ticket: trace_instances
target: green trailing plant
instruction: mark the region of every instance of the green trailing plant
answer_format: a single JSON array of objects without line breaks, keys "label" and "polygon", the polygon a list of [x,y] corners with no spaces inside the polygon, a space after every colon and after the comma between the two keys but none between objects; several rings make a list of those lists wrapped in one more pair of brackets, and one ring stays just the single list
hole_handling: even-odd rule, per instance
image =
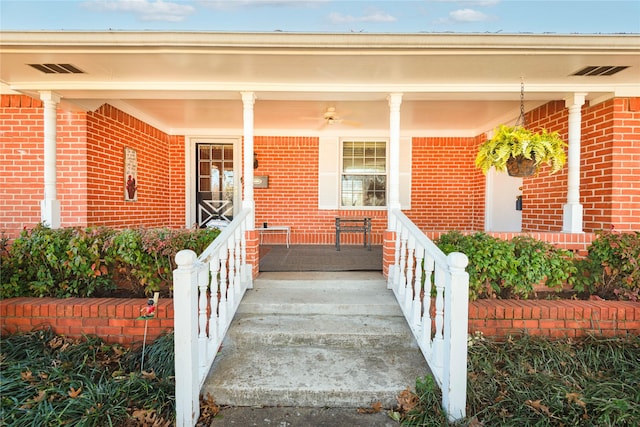
[{"label": "green trailing plant", "polygon": [[[525,336],[518,339],[495,341],[476,336],[469,338],[467,397],[467,418],[458,423],[464,426],[576,426],[590,427],[613,426],[629,427],[640,425],[640,365],[637,360],[640,349],[640,337],[618,338],[599,338],[591,337],[553,341],[538,337]],[[440,392],[437,387],[420,384],[428,381],[419,379],[416,385],[416,397],[420,398],[406,411],[396,410],[389,415],[406,426],[449,426],[440,404]]]},{"label": "green trailing plant", "polygon": [[562,140],[557,132],[550,132],[545,129],[535,132],[522,126],[512,126],[500,125],[494,132],[493,137],[480,145],[474,164],[486,174],[492,166],[498,171],[505,171],[510,158],[521,156],[526,159],[533,160],[536,167],[545,164],[549,165],[552,174],[562,169],[566,161],[565,148],[568,144]]},{"label": "green trailing plant", "polygon": [[640,301],[640,232],[620,233],[599,231],[596,238],[589,248],[587,256],[578,262],[578,272],[576,276],[575,289],[586,294],[594,294],[606,299],[616,299]]},{"label": "green trailing plant", "polygon": [[576,270],[571,252],[556,248],[552,245],[528,236],[518,236],[509,241],[496,238],[482,232],[464,235],[458,231],[451,231],[441,236],[435,242],[445,254],[456,251],[465,253],[469,259],[467,270],[469,274],[469,295],[471,300],[496,297],[503,298],[529,298],[535,294],[534,286],[544,284],[549,290],[560,290],[564,283],[571,282],[573,274]]},{"label": "green trailing plant", "polygon": [[[0,383],[0,417],[2,425],[13,426],[133,426],[144,425],[165,426],[172,425],[175,415],[175,380],[173,376],[173,356],[156,360],[154,356],[173,352],[173,334],[161,337],[148,346],[147,360],[156,370],[140,371],[138,351],[115,344],[110,345],[95,337],[90,336],[78,340],[56,335],[48,329],[3,337],[0,364],[2,379]],[[135,357],[139,363],[130,363]]]}]

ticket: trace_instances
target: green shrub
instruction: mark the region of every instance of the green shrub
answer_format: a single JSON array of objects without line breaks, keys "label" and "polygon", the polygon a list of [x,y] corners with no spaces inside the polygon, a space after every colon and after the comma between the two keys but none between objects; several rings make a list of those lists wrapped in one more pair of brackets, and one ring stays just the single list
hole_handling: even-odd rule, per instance
[{"label": "green shrub", "polygon": [[111,238],[105,246],[107,260],[113,266],[120,281],[127,281],[134,291],[148,295],[158,291],[169,292],[172,282],[172,271],[176,268],[175,261],[175,256],[180,250],[190,249],[199,254],[219,235],[220,231],[216,229],[181,230],[160,228],[123,229]]},{"label": "green shrub", "polygon": [[566,282],[571,280],[571,276],[575,269],[572,258],[572,254],[568,251],[556,248],[552,245],[526,236],[518,236],[509,241],[496,238],[482,232],[469,235],[464,235],[456,230],[443,235],[435,242],[445,254],[456,251],[465,253],[469,259],[467,270],[469,274],[469,294],[471,300],[496,297],[503,298],[528,298],[534,295],[534,286],[542,283],[551,289],[559,289]]},{"label": "green shrub", "polygon": [[172,271],[176,268],[174,259],[179,250],[191,249],[200,254],[217,236],[219,229],[174,230],[162,228],[114,230],[104,227],[72,228],[51,229],[39,224],[31,230],[25,230],[10,245],[4,234],[0,240],[0,298],[26,296],[63,298],[68,297],[110,296],[115,289],[125,289],[135,296],[151,295],[155,291],[169,292],[172,282]]},{"label": "green shrub", "polygon": [[594,294],[606,299],[619,299],[636,301],[640,300],[640,232],[630,233],[605,232],[601,231],[596,233],[597,237],[588,249],[588,255],[578,262],[579,273],[576,278],[575,289],[588,294]]},{"label": "green shrub", "polygon": [[105,228],[75,228],[51,229],[39,224],[31,230],[24,230],[18,238],[9,247],[0,282],[0,295],[4,298],[18,296],[56,297],[91,296],[97,291],[109,290],[114,288],[102,255],[102,248],[105,240],[112,231]]}]

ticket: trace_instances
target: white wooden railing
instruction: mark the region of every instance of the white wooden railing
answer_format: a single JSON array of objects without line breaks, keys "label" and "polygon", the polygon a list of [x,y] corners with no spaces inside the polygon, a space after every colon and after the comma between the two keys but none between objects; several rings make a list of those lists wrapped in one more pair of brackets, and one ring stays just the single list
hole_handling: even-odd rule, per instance
[{"label": "white wooden railing", "polygon": [[246,232],[249,228],[251,209],[243,209],[200,256],[190,250],[179,251],[176,257],[177,269],[173,272],[174,311],[176,427],[194,427],[200,415],[199,400],[200,390],[246,289],[252,288],[252,266],[247,264],[246,249]]},{"label": "white wooden railing", "polygon": [[[390,267],[388,277],[388,288],[392,289],[410,327],[442,393],[442,406],[451,422],[465,418],[467,371],[468,293],[469,276],[465,269],[468,264],[467,255],[456,252],[446,255],[405,215],[399,210],[390,210],[390,229],[395,232],[394,262]],[[432,308],[432,297],[435,293],[434,303]]]}]

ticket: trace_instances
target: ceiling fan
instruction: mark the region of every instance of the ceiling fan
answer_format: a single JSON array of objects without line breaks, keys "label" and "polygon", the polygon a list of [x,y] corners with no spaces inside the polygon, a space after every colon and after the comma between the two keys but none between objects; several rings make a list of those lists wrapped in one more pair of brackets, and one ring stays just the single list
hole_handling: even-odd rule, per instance
[{"label": "ceiling fan", "polygon": [[328,107],[326,111],[323,116],[325,123],[325,125],[329,125],[342,124],[353,126],[360,126],[360,123],[343,119],[336,111],[335,107]]}]

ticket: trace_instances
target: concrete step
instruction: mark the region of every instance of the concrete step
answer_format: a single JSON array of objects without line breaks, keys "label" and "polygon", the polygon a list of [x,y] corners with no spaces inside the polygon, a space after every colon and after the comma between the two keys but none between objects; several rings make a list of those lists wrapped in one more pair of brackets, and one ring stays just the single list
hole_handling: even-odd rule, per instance
[{"label": "concrete step", "polygon": [[419,350],[375,349],[351,349],[325,348],[317,346],[302,347],[262,346],[248,346],[241,351],[224,345],[202,390],[203,395],[211,394],[218,404],[234,406],[366,407],[378,401],[388,408],[396,404],[396,396],[407,387],[413,387],[417,378],[430,374],[427,365]]},{"label": "concrete step", "polygon": [[402,316],[401,310],[395,301],[391,290],[386,289],[386,282],[380,273],[363,273],[359,272],[349,273],[332,274],[329,278],[320,278],[323,275],[315,275],[319,278],[297,278],[300,274],[293,274],[275,273],[266,277],[261,275],[254,282],[254,288],[246,293],[237,313],[321,314],[344,315],[365,315]]},{"label": "concrete step", "polygon": [[386,407],[394,406],[397,394],[408,387],[414,387],[416,378],[430,374],[427,365],[392,294],[380,273],[347,272],[310,274],[306,273],[262,273],[254,282],[254,289],[247,291],[202,390],[203,395],[211,394],[218,404],[236,406],[361,407],[379,401]]},{"label": "concrete step", "polygon": [[228,332],[228,339],[226,345],[232,345],[240,348],[253,345],[282,346],[303,346],[316,345],[324,347],[353,348],[365,348],[386,346],[394,348],[418,348],[403,316],[333,315],[313,314],[303,315],[251,313],[238,313],[235,318]]}]

